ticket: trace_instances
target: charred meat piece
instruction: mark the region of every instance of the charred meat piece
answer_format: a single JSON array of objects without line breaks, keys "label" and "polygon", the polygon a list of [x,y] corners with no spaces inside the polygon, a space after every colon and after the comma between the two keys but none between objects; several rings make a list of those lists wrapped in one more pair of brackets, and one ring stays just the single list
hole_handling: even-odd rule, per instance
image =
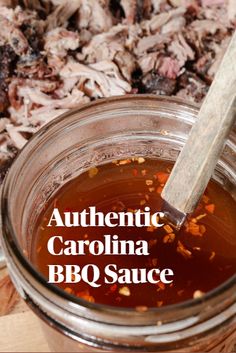
[{"label": "charred meat piece", "polygon": [[158,74],[154,72],[147,74],[144,78],[142,82],[146,92],[149,93],[157,94],[162,95],[171,95],[174,93],[176,86],[176,81],[175,79],[171,79],[167,77],[161,76]]},{"label": "charred meat piece", "polygon": [[4,17],[0,14],[0,29],[1,27],[0,38],[1,38],[6,41],[7,44],[8,42],[17,55],[22,55],[26,53],[29,47],[28,42],[26,38],[22,32],[15,24]]},{"label": "charred meat piece", "polygon": [[9,106],[8,95],[7,96],[8,80],[9,78],[12,74],[14,70],[15,66],[16,56],[14,52],[10,46],[8,45],[2,45],[4,46],[0,46],[0,113],[4,113],[8,107]]},{"label": "charred meat piece", "polygon": [[10,158],[6,160],[0,160],[0,185],[1,185],[4,179],[6,174],[10,167],[14,159],[12,158]]},{"label": "charred meat piece", "polygon": [[0,113],[3,113],[7,108],[9,104],[8,97],[7,98],[7,94],[1,87],[0,90]]},{"label": "charred meat piece", "polygon": [[208,89],[209,89],[209,85],[198,77],[197,75],[191,72],[187,71],[182,75],[180,76],[179,81],[179,90],[177,94],[180,97],[184,99],[191,97],[191,100],[197,102],[201,102],[207,93]]},{"label": "charred meat piece", "polygon": [[0,46],[0,87],[2,88],[6,88],[7,86],[6,79],[10,77],[13,73],[15,68],[16,56],[16,55],[12,49],[9,45],[2,45],[4,46]]},{"label": "charred meat piece", "polygon": [[125,17],[126,18],[128,23],[131,24],[135,22],[140,22],[144,19],[150,18],[151,8],[152,10],[152,4],[151,0],[121,0],[120,3],[123,9]]}]

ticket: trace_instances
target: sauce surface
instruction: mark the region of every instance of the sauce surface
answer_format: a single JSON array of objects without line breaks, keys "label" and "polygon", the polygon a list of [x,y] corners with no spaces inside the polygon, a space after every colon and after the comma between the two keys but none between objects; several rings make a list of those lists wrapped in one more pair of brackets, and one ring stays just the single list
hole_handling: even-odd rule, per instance
[{"label": "sauce surface", "polygon": [[[173,283],[167,285],[160,282],[156,284],[103,284],[98,288],[94,288],[84,282],[71,284],[63,283],[56,284],[71,294],[92,302],[114,306],[135,307],[139,310],[144,310],[149,307],[158,307],[199,297],[218,286],[235,274],[236,270],[236,203],[228,192],[214,181],[210,182],[195,212],[185,223],[178,233],[169,223],[159,229],[152,226],[143,228],[133,227],[121,227],[117,228],[103,227],[73,227],[69,228],[61,227],[46,227],[55,206],[62,212],[71,211],[80,212],[84,209],[95,205],[97,210],[104,213],[112,212],[144,210],[146,206],[150,207],[152,213],[161,211],[162,205],[160,194],[171,170],[172,164],[164,161],[140,158],[117,161],[90,169],[62,187],[46,206],[37,223],[34,241],[32,245],[31,259],[38,270],[48,279],[48,264],[76,264],[82,266],[94,262],[102,271],[107,264],[115,263],[120,268],[144,268],[148,270],[154,268],[170,268],[174,271]],[[146,256],[128,255],[106,255],[94,256],[90,254],[83,256],[52,256],[47,249],[48,239],[56,234],[62,235],[64,239],[85,240],[103,239],[104,234],[118,235],[120,240],[147,240],[150,255]]]}]

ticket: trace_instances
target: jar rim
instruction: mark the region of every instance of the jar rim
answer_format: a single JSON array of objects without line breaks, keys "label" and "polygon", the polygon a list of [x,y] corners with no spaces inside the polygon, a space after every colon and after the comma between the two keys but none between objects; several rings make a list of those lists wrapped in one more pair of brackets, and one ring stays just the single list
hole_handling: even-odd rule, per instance
[{"label": "jar rim", "polygon": [[[25,269],[32,279],[33,278],[42,286],[55,295],[72,303],[75,305],[98,311],[111,311],[114,313],[134,313],[139,316],[145,315],[146,313],[137,312],[136,308],[117,307],[104,304],[92,303],[80,298],[71,295],[62,289],[53,284],[47,282],[46,278],[39,272],[35,268],[23,253],[18,245],[17,238],[10,218],[9,207],[10,200],[8,196],[10,188],[14,178],[14,168],[18,166],[18,171],[20,170],[19,161],[20,152],[15,159],[3,182],[1,196],[2,236],[4,240],[4,245],[8,250],[13,260],[14,264],[19,263],[20,267]],[[39,129],[27,143],[23,148],[22,151],[27,148],[38,138],[45,135],[59,124],[70,116],[74,114],[101,106],[107,106],[112,103],[129,102],[134,100],[145,101],[145,100],[162,103],[176,104],[184,110],[188,109],[196,112],[201,105],[194,103],[176,97],[160,96],[145,94],[137,95],[133,94],[124,96],[116,96],[100,99],[96,101],[84,104],[78,108],[72,109],[49,122]],[[166,305],[162,307],[155,308],[148,308],[148,313],[161,313],[169,311],[186,309],[190,307],[197,306],[203,302],[207,302],[216,297],[219,296],[232,287],[236,282],[236,274],[230,278],[219,286],[208,292],[201,298],[191,299],[175,304]]]}]

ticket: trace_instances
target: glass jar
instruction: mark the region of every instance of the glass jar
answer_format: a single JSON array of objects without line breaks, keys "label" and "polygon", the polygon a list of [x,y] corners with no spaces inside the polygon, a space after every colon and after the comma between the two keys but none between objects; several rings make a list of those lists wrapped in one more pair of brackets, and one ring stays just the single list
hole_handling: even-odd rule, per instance
[{"label": "glass jar", "polygon": [[[134,310],[106,306],[87,302],[82,299],[71,296],[62,290],[48,283],[35,269],[30,262],[31,243],[35,222],[46,202],[63,184],[89,168],[115,159],[139,156],[175,160],[187,138],[198,111],[197,106],[172,98],[143,95],[118,97],[97,101],[65,114],[42,128],[30,141],[21,152],[13,164],[5,180],[3,187],[1,210],[2,218],[2,242],[10,274],[20,294],[41,319],[50,348],[55,351],[92,352],[114,351],[186,352],[206,351],[211,352],[232,352],[236,341],[236,276],[201,298],[177,304],[154,309],[141,313]],[[221,158],[215,170],[213,177],[236,198],[236,130],[232,129]]]}]

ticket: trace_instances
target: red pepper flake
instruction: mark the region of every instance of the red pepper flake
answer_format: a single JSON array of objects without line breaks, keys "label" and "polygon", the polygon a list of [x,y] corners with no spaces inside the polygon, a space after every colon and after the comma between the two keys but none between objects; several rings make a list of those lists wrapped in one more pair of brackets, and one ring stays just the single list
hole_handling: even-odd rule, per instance
[{"label": "red pepper flake", "polygon": [[125,160],[121,160],[119,161],[119,165],[126,165],[131,163],[132,161],[129,159],[123,159]]},{"label": "red pepper flake", "polygon": [[182,295],[184,292],[183,288],[182,290],[178,290],[177,293],[178,296],[182,296]]},{"label": "red pepper flake", "polygon": [[69,294],[72,294],[73,293],[73,289],[69,287],[67,287],[63,290]]},{"label": "red pepper flake", "polygon": [[39,246],[36,251],[37,251],[38,254],[42,249],[42,246]]},{"label": "red pepper flake", "polygon": [[191,218],[191,222],[196,224],[197,223],[197,219],[195,218]]},{"label": "red pepper flake", "polygon": [[168,234],[164,236],[163,241],[163,243],[172,243],[175,239],[175,234],[173,233],[168,233]]},{"label": "red pepper flake", "polygon": [[136,177],[138,174],[138,170],[134,168],[132,171],[133,176]]},{"label": "red pepper flake", "polygon": [[148,307],[146,306],[136,306],[135,309],[137,312],[144,312],[148,311]]},{"label": "red pepper flake", "polygon": [[119,289],[119,294],[125,296],[130,296],[131,294],[130,289],[126,286],[122,287]]},{"label": "red pepper flake", "polygon": [[139,157],[137,158],[138,164],[141,164],[145,162],[145,159],[143,157]]},{"label": "red pepper flake", "polygon": [[206,227],[204,225],[200,225],[200,229],[199,227],[201,235],[203,235],[206,231]]},{"label": "red pepper flake", "polygon": [[98,168],[96,167],[92,167],[94,168],[90,168],[88,171],[89,178],[92,178],[98,174]]},{"label": "red pepper flake", "polygon": [[161,307],[162,306],[164,302],[162,301],[157,301],[157,307]]},{"label": "red pepper flake", "polygon": [[167,234],[168,233],[173,233],[173,230],[171,226],[167,224],[165,225],[163,226],[165,227],[163,227]]},{"label": "red pepper flake", "polygon": [[117,285],[116,284],[112,284],[114,285],[110,286],[110,292],[115,292],[117,289]]},{"label": "red pepper flake", "polygon": [[159,186],[158,188],[157,186],[156,192],[159,194],[161,194],[163,189],[163,187]]},{"label": "red pepper flake", "polygon": [[153,185],[153,180],[149,179],[148,178],[145,182],[147,186],[149,186]]},{"label": "red pepper flake", "polygon": [[188,259],[192,257],[192,255],[191,251],[190,251],[187,249],[185,247],[181,242],[182,241],[178,241],[177,250],[177,252],[181,254],[184,258]]},{"label": "red pepper flake", "polygon": [[141,172],[142,176],[146,176],[147,175],[147,171],[148,170],[145,169],[141,170]]},{"label": "red pepper flake", "polygon": [[156,176],[159,183],[161,184],[165,184],[168,179],[169,175],[168,173],[162,172],[158,172],[154,175]]},{"label": "red pepper flake", "polygon": [[150,248],[157,244],[157,239],[150,239],[148,243]]},{"label": "red pepper flake", "polygon": [[195,218],[196,220],[197,221],[198,221],[207,216],[207,214],[205,213],[203,214],[201,214]]},{"label": "red pepper flake", "polygon": [[94,303],[95,301],[94,297],[90,295],[88,290],[86,290],[76,293],[76,296],[81,298],[89,302],[90,302]]},{"label": "red pepper flake", "polygon": [[193,294],[193,298],[196,299],[201,298],[204,294],[205,293],[200,290],[196,290]]},{"label": "red pepper flake", "polygon": [[164,283],[160,281],[160,283],[159,281],[156,285],[158,286],[158,291],[161,290],[165,290],[165,284]]},{"label": "red pepper flake", "polygon": [[213,251],[212,251],[210,256],[209,259],[211,262],[215,257],[216,253]]},{"label": "red pepper flake", "polygon": [[205,209],[210,213],[213,214],[215,210],[215,204],[207,204],[209,205],[205,205]]},{"label": "red pepper flake", "polygon": [[194,223],[198,220],[194,219],[189,221],[187,221],[185,225],[186,231],[187,232],[195,236],[200,236],[201,238],[206,231],[206,227],[203,225],[199,225],[196,223]]}]

